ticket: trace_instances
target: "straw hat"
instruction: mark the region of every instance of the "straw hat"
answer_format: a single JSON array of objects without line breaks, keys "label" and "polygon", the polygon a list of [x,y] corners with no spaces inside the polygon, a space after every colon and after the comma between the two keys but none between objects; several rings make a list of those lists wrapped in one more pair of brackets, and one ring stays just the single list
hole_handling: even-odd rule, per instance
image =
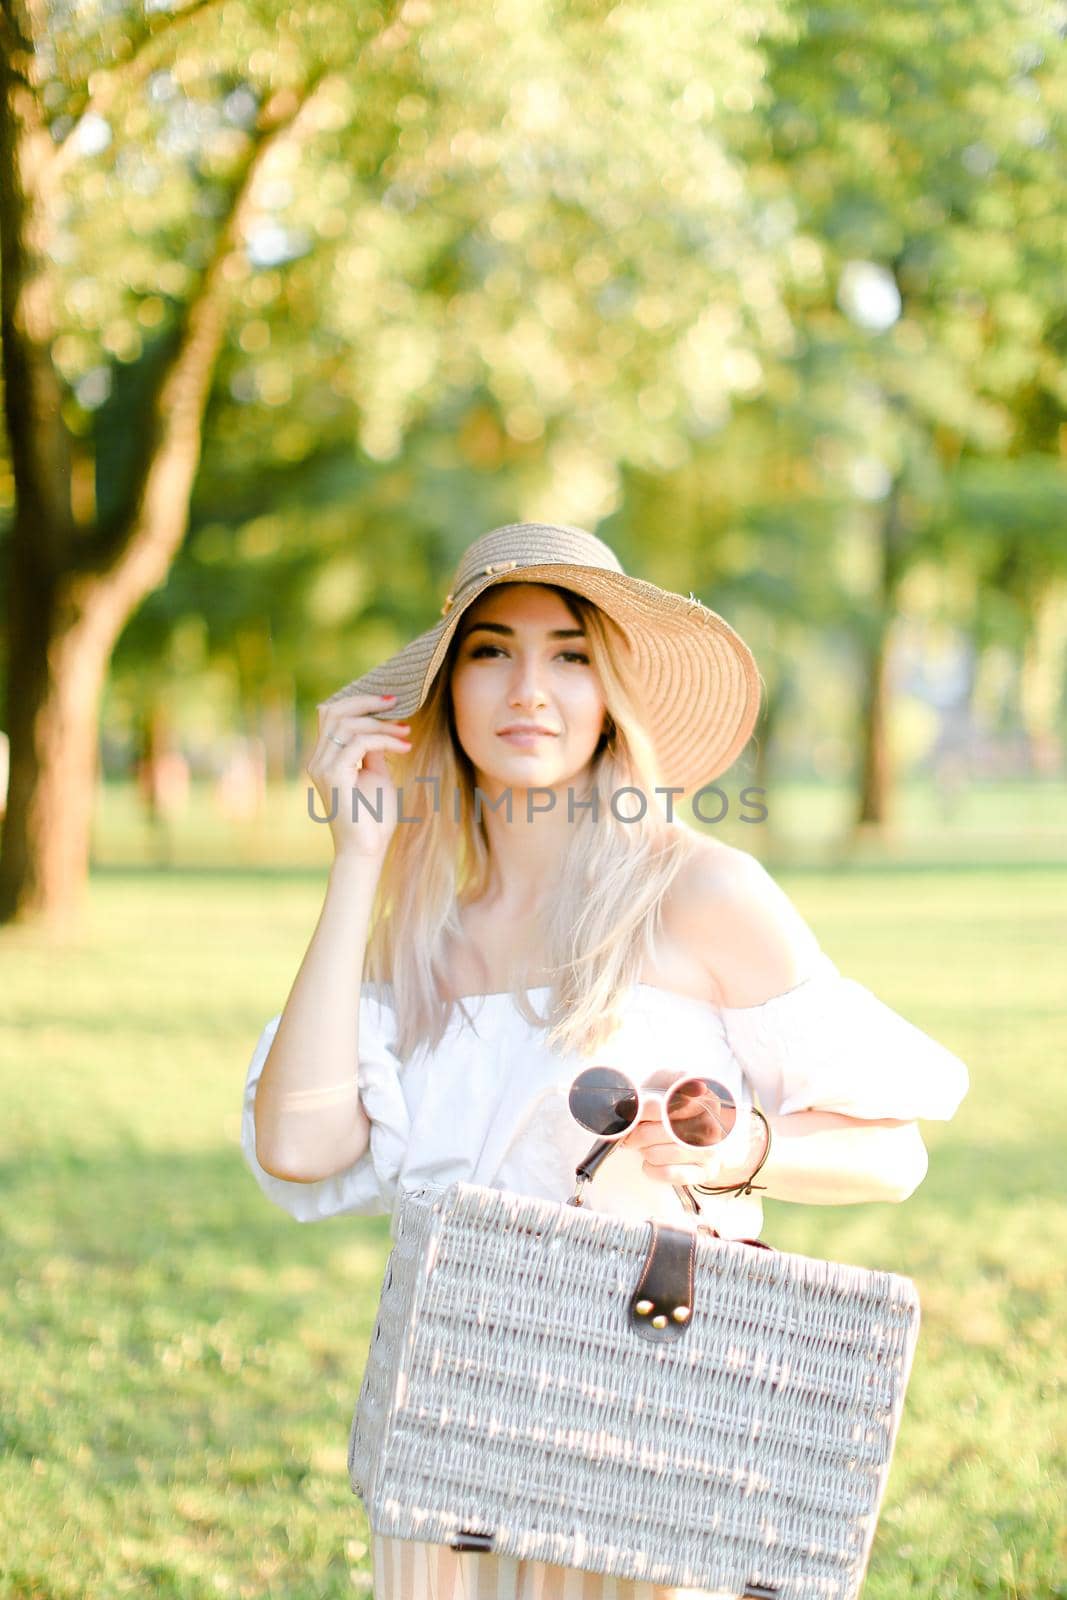
[{"label": "straw hat", "polygon": [[577,526],[519,523],[497,528],[474,541],[461,557],[437,623],[384,662],[327,697],[330,704],[354,694],[397,694],[396,704],[371,714],[391,720],[409,717],[424,703],[464,611],[488,588],[502,581],[559,584],[591,600],[619,625],[632,647],[631,666],[642,685],[642,700],[664,785],[690,790],[709,782],[729,767],[748,741],[759,711],[759,674],[751,650],[725,620],[690,594],[688,598],[626,574],[611,547]]}]

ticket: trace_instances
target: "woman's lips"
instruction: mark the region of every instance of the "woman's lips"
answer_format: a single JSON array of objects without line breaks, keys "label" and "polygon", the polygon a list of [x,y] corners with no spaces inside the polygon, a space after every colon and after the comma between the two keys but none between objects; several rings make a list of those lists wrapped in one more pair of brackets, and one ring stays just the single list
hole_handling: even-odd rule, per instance
[{"label": "woman's lips", "polygon": [[517,730],[513,732],[503,733],[498,736],[519,747],[531,747],[540,741],[555,736],[551,733],[535,730]]}]

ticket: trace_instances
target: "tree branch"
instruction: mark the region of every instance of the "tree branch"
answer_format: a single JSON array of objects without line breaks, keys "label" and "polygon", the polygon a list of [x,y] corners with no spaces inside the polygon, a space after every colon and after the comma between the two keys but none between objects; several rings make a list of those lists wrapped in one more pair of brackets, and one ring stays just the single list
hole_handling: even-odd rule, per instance
[{"label": "tree branch", "polygon": [[73,137],[81,120],[88,115],[106,117],[120,94],[137,86],[157,67],[158,59],[153,47],[176,28],[198,14],[221,5],[224,0],[193,0],[181,10],[169,13],[162,21],[143,37],[132,55],[105,72],[95,71],[90,80],[100,85],[90,91],[88,84],[74,124],[63,140],[54,146],[49,177],[54,181],[63,173],[78,151]]},{"label": "tree branch", "polygon": [[290,137],[326,75],[324,71],[312,80],[302,96],[275,97],[264,110],[260,125],[268,130],[260,140],[239,185],[196,294],[187,305],[173,355],[160,374],[151,401],[141,460],[124,510],[79,553],[77,572],[94,581],[109,575],[131,604],[162,581],[186,531],[189,500],[201,451],[203,417],[224,328],[223,265],[238,243],[242,224],[251,206],[256,179],[268,156],[283,138]]}]

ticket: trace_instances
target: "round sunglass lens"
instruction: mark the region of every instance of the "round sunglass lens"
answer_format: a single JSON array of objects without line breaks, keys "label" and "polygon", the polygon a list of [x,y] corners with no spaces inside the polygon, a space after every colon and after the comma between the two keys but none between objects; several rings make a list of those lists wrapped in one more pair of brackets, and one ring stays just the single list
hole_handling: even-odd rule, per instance
[{"label": "round sunglass lens", "polygon": [[667,1118],[675,1137],[693,1147],[708,1147],[722,1142],[732,1130],[736,1121],[736,1104],[730,1090],[720,1082],[706,1078],[692,1077],[674,1086],[666,1101]]},{"label": "round sunglass lens", "polygon": [[638,1102],[634,1087],[624,1075],[611,1068],[590,1068],[579,1076],[572,1085],[569,1096],[570,1112],[582,1126],[603,1137],[623,1132],[632,1125],[637,1116]]}]

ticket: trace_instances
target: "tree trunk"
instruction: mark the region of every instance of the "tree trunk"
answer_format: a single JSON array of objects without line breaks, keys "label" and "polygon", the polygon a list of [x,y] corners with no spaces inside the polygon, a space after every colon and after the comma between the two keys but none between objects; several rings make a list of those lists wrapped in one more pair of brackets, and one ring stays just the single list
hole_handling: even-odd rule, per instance
[{"label": "tree trunk", "polygon": [[861,827],[887,827],[891,818],[892,768],[888,729],[890,702],[889,670],[891,621],[883,616],[878,622],[865,665],[864,695],[861,713],[861,767],[857,824]]},{"label": "tree trunk", "polygon": [[780,841],[783,818],[779,813],[772,787],[772,747],[784,699],[780,685],[776,682],[768,684],[759,719],[751,786],[761,791],[757,799],[767,810],[766,822],[748,825],[762,830],[761,848],[763,852],[771,852]]},{"label": "tree trunk", "polygon": [[295,765],[297,750],[294,684],[291,675],[273,678],[263,696],[261,715],[261,731],[266,754],[266,777],[269,784],[280,784],[285,782]]},{"label": "tree trunk", "polygon": [[[15,516],[8,542],[9,649],[7,727],[10,738],[10,781],[0,860],[0,921],[67,918],[81,906],[87,877],[97,765],[97,725],[105,672],[120,629],[147,594],[164,581],[185,533],[189,498],[199,460],[204,412],[223,332],[225,264],[240,238],[256,177],[277,142],[289,134],[325,72],[314,74],[301,95],[289,89],[272,97],[259,118],[257,143],[235,190],[198,288],[181,313],[171,354],[137,423],[137,461],[125,502],[104,525],[79,525],[71,495],[71,461],[78,448],[63,420],[61,388],[51,356],[56,329],[49,243],[60,163],[48,129],[39,49],[46,22],[42,6],[0,4],[0,352],[3,362],[3,398],[15,491]],[[88,481],[90,462],[84,454],[77,460],[81,481]],[[202,7],[196,0],[181,15]]]},{"label": "tree trunk", "polygon": [[[0,921],[19,921],[39,917],[62,923],[80,910],[87,874],[98,765],[98,716],[106,669],[115,634],[105,605],[93,605],[91,594],[73,604],[69,594],[30,580],[13,559],[9,585],[9,641],[6,724],[10,734],[10,787],[0,866]],[[22,543],[14,540],[13,556]]]},{"label": "tree trunk", "polygon": [[1057,727],[1059,707],[1067,666],[1067,586],[1055,579],[1046,579],[1033,591],[1027,611],[1027,626],[1022,649],[1019,677],[1019,719],[1027,740],[1027,761],[1030,776],[1054,776],[1061,770],[1062,746]]},{"label": "tree trunk", "polygon": [[855,824],[855,831],[886,831],[891,820],[894,777],[889,732],[891,693],[890,673],[892,636],[898,590],[905,563],[904,554],[906,530],[902,506],[902,483],[896,478],[892,486],[878,532],[880,567],[873,614],[866,633],[863,657],[863,685],[859,728],[861,748],[860,782]]}]

